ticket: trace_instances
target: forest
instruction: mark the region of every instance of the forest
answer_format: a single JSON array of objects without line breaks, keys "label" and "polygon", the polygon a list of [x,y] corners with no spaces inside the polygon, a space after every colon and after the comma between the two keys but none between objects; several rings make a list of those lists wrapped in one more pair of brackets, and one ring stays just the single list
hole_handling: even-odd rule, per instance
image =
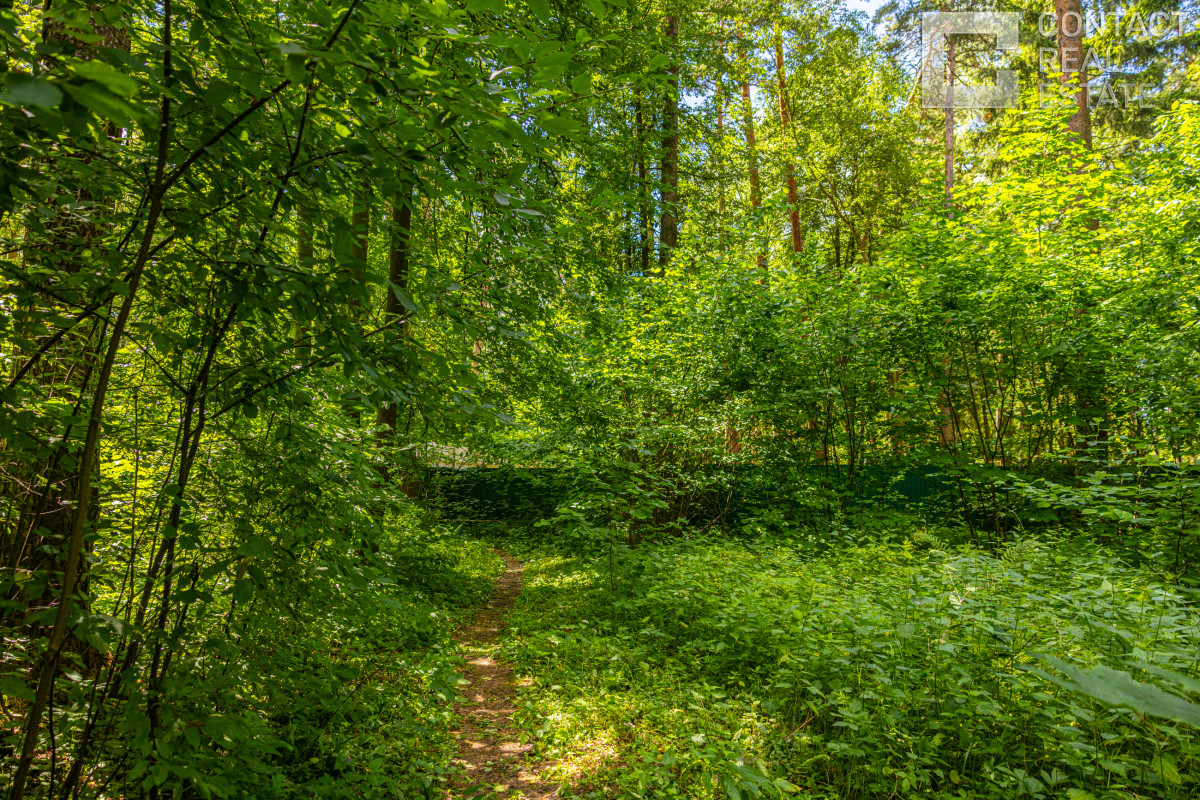
[{"label": "forest", "polygon": [[0,797],[15,800],[686,798],[1180,800],[1200,796],[1200,22],[1191,0],[0,0]]}]

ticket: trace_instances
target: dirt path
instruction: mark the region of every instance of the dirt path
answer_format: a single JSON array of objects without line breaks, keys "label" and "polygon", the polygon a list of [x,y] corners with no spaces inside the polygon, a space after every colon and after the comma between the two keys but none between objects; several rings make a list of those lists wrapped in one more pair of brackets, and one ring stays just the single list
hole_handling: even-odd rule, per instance
[{"label": "dirt path", "polygon": [[511,719],[514,708],[514,691],[510,670],[498,657],[499,647],[498,638],[522,585],[522,565],[518,561],[497,548],[494,552],[506,562],[506,569],[499,578],[487,605],[479,610],[472,620],[456,631],[453,637],[461,646],[467,659],[462,675],[470,684],[464,687],[466,700],[457,707],[459,752],[456,762],[466,770],[450,787],[448,800],[495,798],[532,800],[557,797],[556,787],[542,782],[538,774],[539,766],[527,763],[526,756],[534,750],[532,744],[521,744]]}]

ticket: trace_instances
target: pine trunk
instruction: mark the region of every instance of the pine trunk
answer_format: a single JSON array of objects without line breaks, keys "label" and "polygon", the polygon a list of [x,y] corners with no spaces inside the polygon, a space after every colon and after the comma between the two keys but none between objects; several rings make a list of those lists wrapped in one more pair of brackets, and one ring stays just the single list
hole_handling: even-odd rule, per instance
[{"label": "pine trunk", "polygon": [[955,181],[954,152],[955,137],[954,124],[954,84],[956,77],[956,64],[955,41],[947,35],[947,83],[944,136],[945,144],[944,158],[945,162],[945,201],[949,217],[953,219],[953,193]]},{"label": "pine trunk", "polygon": [[1060,73],[1060,82],[1065,83],[1076,82],[1076,110],[1068,122],[1069,129],[1080,138],[1088,149],[1092,149],[1092,137],[1088,90],[1088,80],[1083,46],[1084,20],[1081,0],[1055,0],[1055,9],[1057,16],[1057,37]]}]

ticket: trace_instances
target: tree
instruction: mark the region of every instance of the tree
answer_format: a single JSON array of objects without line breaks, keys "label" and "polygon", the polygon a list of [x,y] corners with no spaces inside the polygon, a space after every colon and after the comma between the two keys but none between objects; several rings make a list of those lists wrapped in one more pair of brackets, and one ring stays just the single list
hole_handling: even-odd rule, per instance
[{"label": "tree", "polygon": [[[792,123],[790,110],[783,45],[782,25],[777,23],[775,29],[774,45],[776,74],[778,90],[780,121],[788,137],[792,139]],[[795,168],[793,162],[788,158],[785,169],[788,205],[789,226],[791,237],[792,253],[800,253],[803,248],[803,236],[800,226],[800,216]]]},{"label": "tree", "polygon": [[1081,0],[1055,0],[1056,26],[1056,39],[1058,47],[1058,64],[1061,70],[1060,81],[1075,87],[1076,110],[1069,119],[1068,127],[1082,142],[1087,149],[1092,149],[1091,118],[1086,57],[1083,45],[1085,24]]},{"label": "tree", "polygon": [[[670,262],[671,254],[678,244],[678,173],[679,151],[679,110],[678,106],[679,84],[679,65],[673,61],[669,64],[662,120],[663,129],[661,169],[662,197],[659,263],[661,269]],[[678,34],[678,23],[676,17],[668,14],[665,19],[665,30],[668,48],[674,50]]]},{"label": "tree", "polygon": [[[741,93],[743,104],[744,133],[746,146],[747,176],[749,187],[749,198],[752,211],[757,214],[762,206],[762,191],[755,128],[754,109],[750,87],[752,76],[752,67],[747,44],[739,33],[738,38],[741,57]],[[766,247],[768,243],[764,240],[758,249],[757,266],[765,281],[768,268]]]}]

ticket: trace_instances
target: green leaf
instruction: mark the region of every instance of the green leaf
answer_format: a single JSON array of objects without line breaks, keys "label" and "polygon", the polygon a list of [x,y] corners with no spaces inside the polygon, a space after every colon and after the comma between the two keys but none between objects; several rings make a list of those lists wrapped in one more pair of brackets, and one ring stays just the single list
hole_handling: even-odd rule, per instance
[{"label": "green leaf", "polygon": [[409,312],[414,314],[419,313],[419,308],[412,298],[398,287],[396,284],[388,282],[392,291],[399,301]]},{"label": "green leaf", "polygon": [[544,22],[549,22],[551,17],[551,9],[549,0],[528,0],[530,9],[537,18]]},{"label": "green leaf", "polygon": [[294,83],[299,85],[305,83],[307,79],[307,60],[305,56],[299,55],[288,55],[285,60],[284,65],[285,76]]},{"label": "green leaf", "polygon": [[549,133],[565,136],[573,138],[580,133],[581,127],[580,123],[572,118],[549,114],[544,114],[540,117],[539,124]]},{"label": "green leaf", "polygon": [[571,53],[560,50],[553,50],[555,51],[546,52],[538,55],[536,59],[537,64],[541,67],[564,66],[570,63],[573,57]]},{"label": "green leaf", "polygon": [[1175,764],[1171,758],[1158,752],[1154,757],[1153,762],[1153,767],[1159,774],[1165,783],[1172,785],[1180,785],[1182,782],[1182,778]]},{"label": "green leaf", "polygon": [[1166,679],[1183,687],[1186,691],[1194,693],[1200,693],[1200,680],[1178,673],[1166,668],[1155,665],[1145,664],[1139,664],[1141,668],[1150,673]]},{"label": "green leaf", "polygon": [[89,80],[97,82],[114,94],[121,96],[130,96],[138,92],[138,84],[136,80],[126,75],[109,65],[95,60],[78,63],[74,68],[75,73]]},{"label": "green leaf", "polygon": [[124,636],[129,627],[123,619],[99,613],[89,613],[81,616],[73,628],[73,632],[76,636],[102,652],[110,652],[112,643]]},{"label": "green leaf", "polygon": [[1039,654],[1038,657],[1055,669],[1065,674],[1065,678],[1034,668],[1024,668],[1064,688],[1075,691],[1112,706],[1125,706],[1143,714],[1170,719],[1196,727],[1200,727],[1200,706],[1164,691],[1156,686],[1138,682],[1125,672],[1112,669],[1102,665],[1086,670],[1068,664],[1052,656]]},{"label": "green leaf", "polygon": [[268,580],[266,574],[258,565],[251,562],[247,564],[247,571],[255,583],[259,586],[265,588],[268,584]]},{"label": "green leaf", "polygon": [[31,701],[35,699],[35,692],[30,688],[23,681],[18,678],[9,676],[0,677],[0,697],[22,699],[20,700]]},{"label": "green leaf", "polygon": [[62,100],[62,93],[60,89],[44,79],[30,78],[23,76],[10,76],[8,89],[0,95],[0,103],[18,107],[33,106],[51,108],[58,106]]},{"label": "green leaf", "polygon": [[137,109],[119,97],[109,92],[100,84],[92,82],[79,86],[66,85],[62,88],[78,103],[91,111],[102,119],[109,120],[121,126],[127,126],[132,123],[133,116]]},{"label": "green leaf", "polygon": [[244,603],[250,600],[254,593],[254,582],[248,578],[243,578],[235,584],[232,593],[232,599],[239,604]]}]

